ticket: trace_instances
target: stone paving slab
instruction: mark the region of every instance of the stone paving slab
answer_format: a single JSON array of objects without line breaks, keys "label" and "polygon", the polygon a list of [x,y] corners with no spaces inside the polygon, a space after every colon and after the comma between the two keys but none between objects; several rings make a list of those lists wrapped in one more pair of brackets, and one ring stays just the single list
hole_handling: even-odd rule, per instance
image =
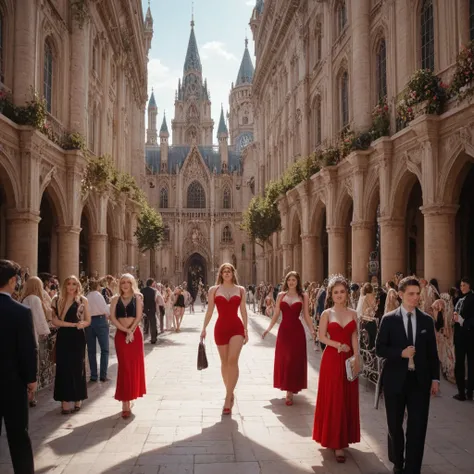
[{"label": "stone paving slab", "polygon": [[[45,389],[39,395],[37,408],[31,409],[30,432],[35,453],[36,472],[56,474],[81,473],[138,474],[383,474],[392,471],[387,457],[386,442],[387,435],[384,409],[373,410],[373,387],[362,380],[360,387],[361,442],[348,449],[346,465],[336,464],[333,453],[312,442],[311,438],[320,358],[312,343],[308,343],[309,368],[308,390],[296,396],[293,407],[284,406],[284,393],[272,388],[274,350],[276,330],[263,341],[260,336],[268,324],[268,318],[251,313],[249,326],[250,340],[242,352],[239,381],[232,417],[221,417],[224,396],[218,352],[212,340],[213,329],[211,324],[207,346],[210,369],[200,372],[196,370],[197,344],[204,314],[198,311],[193,315],[185,314],[183,331],[179,334],[166,334],[160,337],[157,346],[145,343],[147,395],[134,403],[132,419],[124,421],[120,416],[121,404],[113,400],[117,362],[116,357],[111,344],[110,371],[111,382],[89,384],[89,396],[80,412],[69,416],[60,415],[60,405],[52,400],[52,388]],[[474,472],[474,402],[461,403],[451,400],[456,388],[443,381],[441,397],[433,398],[422,474],[465,474]],[[0,474],[13,474],[4,433],[0,439]]]}]

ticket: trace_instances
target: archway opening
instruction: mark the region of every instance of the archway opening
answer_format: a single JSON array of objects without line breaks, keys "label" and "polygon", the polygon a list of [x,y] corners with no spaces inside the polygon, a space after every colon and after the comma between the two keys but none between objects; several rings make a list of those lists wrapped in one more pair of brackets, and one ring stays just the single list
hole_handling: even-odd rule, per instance
[{"label": "archway opening", "polygon": [[321,221],[321,225],[319,235],[320,235],[321,249],[321,256],[320,256],[322,264],[322,280],[328,277],[329,269],[329,242],[327,230],[327,222],[326,209],[324,209]]},{"label": "archway opening", "polygon": [[7,201],[4,187],[0,181],[0,258],[3,259],[7,258],[6,249],[6,217]]},{"label": "archway opening", "polygon": [[57,274],[57,256],[58,238],[56,230],[58,224],[58,220],[55,212],[52,195],[50,195],[47,189],[43,194],[40,206],[40,217],[41,219],[38,226],[38,265],[37,269],[38,273],[48,273]]},{"label": "archway opening", "polygon": [[207,283],[207,267],[205,258],[201,254],[195,253],[189,257],[185,267],[187,277],[188,290],[191,294],[194,299],[196,298],[198,291],[200,283],[206,285]]},{"label": "archway opening", "polygon": [[[80,276],[95,276],[91,274],[91,267],[89,247],[90,231],[90,221],[88,217],[84,211],[81,216],[81,229],[79,241],[79,266]],[[103,275],[97,275],[97,277],[101,277]]]},{"label": "archway opening", "polygon": [[464,177],[464,182],[462,186],[459,201],[459,209],[456,218],[456,260],[457,276],[462,277],[467,276],[474,277],[474,249],[472,245],[474,241],[474,164],[470,163],[465,168]]},{"label": "archway opening", "polygon": [[424,219],[420,208],[423,204],[422,193],[422,189],[418,179],[414,184],[409,195],[406,213],[407,250],[407,275],[413,274],[422,277],[424,274]]}]

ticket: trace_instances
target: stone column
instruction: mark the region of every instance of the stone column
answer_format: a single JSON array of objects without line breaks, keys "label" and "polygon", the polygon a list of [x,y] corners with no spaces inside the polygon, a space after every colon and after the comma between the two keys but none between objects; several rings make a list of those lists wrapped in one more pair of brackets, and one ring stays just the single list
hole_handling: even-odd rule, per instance
[{"label": "stone column", "polygon": [[73,226],[60,226],[57,228],[58,238],[58,275],[61,282],[66,278],[71,275],[79,276],[79,240],[81,228]]},{"label": "stone column", "polygon": [[283,251],[283,270],[284,272],[291,271],[293,268],[293,246],[290,244],[284,244],[282,245]]},{"label": "stone column", "polygon": [[345,275],[347,266],[346,257],[346,240],[347,236],[345,227],[335,227],[327,227],[328,237],[328,245],[329,247],[328,251],[329,255],[328,262],[328,275],[341,274]]},{"label": "stone column", "polygon": [[366,282],[368,278],[368,265],[370,252],[374,250],[374,225],[370,222],[360,222],[352,222],[352,279],[354,282],[361,283]]},{"label": "stone column", "polygon": [[28,267],[30,271],[30,275],[36,275],[37,271],[38,251],[38,226],[40,219],[39,214],[28,212],[20,212],[12,209],[7,211],[6,222],[7,220],[6,237],[7,242],[6,249],[6,258],[14,261],[23,267]]},{"label": "stone column", "polygon": [[370,83],[370,54],[367,53],[370,51],[370,0],[358,0],[352,4],[352,8],[350,9],[352,17],[351,26],[353,51],[352,56],[353,60],[351,73],[349,77],[349,81],[352,87],[349,96],[352,102],[352,110],[357,111],[353,116],[355,133],[368,130],[371,125],[371,88],[366,86]]},{"label": "stone column", "polygon": [[36,23],[36,3],[29,0],[17,0],[15,3],[16,19],[13,30],[15,47],[14,54],[15,58],[21,58],[21,61],[17,60],[13,61],[13,100],[16,105],[24,105],[31,97],[30,87],[37,87],[34,81],[36,76],[35,71],[36,36],[37,32]]},{"label": "stone column", "polygon": [[302,235],[302,279],[303,282],[310,281],[316,281],[318,264],[317,260],[316,253],[318,241],[318,236],[310,234]]},{"label": "stone column", "polygon": [[447,291],[456,282],[455,263],[455,217],[459,206],[436,206],[422,207],[422,212],[424,216],[424,259],[425,265],[424,276],[426,279],[437,278],[441,291]]},{"label": "stone column", "polygon": [[[123,240],[113,236],[110,240],[110,255],[109,270],[114,277],[123,273]],[[148,267],[147,271],[149,274],[149,256],[147,253],[148,257]],[[140,276],[143,277],[141,272],[142,268],[140,265]],[[147,275],[143,278],[148,278],[148,273]],[[140,264],[143,263],[140,260]]]},{"label": "stone column", "polygon": [[107,247],[108,238],[107,234],[102,234],[98,233],[92,235],[89,241],[89,254],[91,274],[98,272],[99,276],[100,277],[104,276],[107,271],[106,259],[107,260]]},{"label": "stone column", "polygon": [[406,228],[405,221],[400,219],[393,219],[389,217],[379,219],[381,239],[380,248],[381,246],[381,278],[383,283],[392,279],[397,272],[401,272],[405,274],[407,265],[406,256]]}]

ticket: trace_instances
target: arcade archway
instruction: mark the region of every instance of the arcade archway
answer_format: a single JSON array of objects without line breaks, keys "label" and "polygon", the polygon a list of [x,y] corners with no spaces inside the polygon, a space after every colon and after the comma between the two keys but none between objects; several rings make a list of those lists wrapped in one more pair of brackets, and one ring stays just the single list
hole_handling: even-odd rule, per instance
[{"label": "arcade archway", "polygon": [[456,246],[457,276],[458,278],[466,276],[474,277],[474,250],[471,243],[474,242],[474,165],[470,163],[465,167],[464,180],[459,199],[459,208],[456,219]]},{"label": "arcade archway", "polygon": [[207,264],[205,259],[202,255],[198,253],[193,253],[188,259],[185,266],[184,271],[188,285],[188,290],[194,298],[196,298],[200,282],[205,285],[207,284]]}]

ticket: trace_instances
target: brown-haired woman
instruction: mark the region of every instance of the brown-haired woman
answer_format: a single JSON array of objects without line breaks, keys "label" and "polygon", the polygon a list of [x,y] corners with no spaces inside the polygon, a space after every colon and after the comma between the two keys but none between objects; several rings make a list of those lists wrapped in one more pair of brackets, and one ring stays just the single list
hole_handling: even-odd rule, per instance
[{"label": "brown-haired woman", "polygon": [[[248,320],[245,299],[245,289],[239,285],[235,268],[229,263],[224,263],[219,270],[215,286],[209,288],[208,306],[201,334],[201,340],[206,338],[206,328],[209,323],[216,304],[218,312],[218,319],[215,326],[214,336],[221,360],[221,371],[226,390],[226,396],[223,411],[223,415],[230,415],[234,401],[234,390],[238,381],[239,373],[238,361],[242,347],[248,340],[247,324]],[[239,306],[242,320],[238,316]]]},{"label": "brown-haired woman", "polygon": [[327,290],[326,308],[321,317],[319,328],[319,340],[326,345],[320,366],[318,392],[314,422],[313,439],[324,447],[335,450],[336,460],[341,463],[345,462],[344,448],[348,447],[350,443],[360,442],[359,396],[357,379],[351,382],[347,380],[345,364],[348,358],[355,354],[354,372],[359,372],[359,353],[357,327],[357,313],[347,307],[349,298],[349,286],[347,280],[341,276],[337,276],[330,279]]},{"label": "brown-haired woman", "polygon": [[82,296],[82,288],[79,279],[75,276],[70,276],[64,280],[60,293],[52,300],[53,319],[52,324],[59,328],[56,340],[56,374],[54,388],[54,400],[62,401],[62,414],[70,414],[73,410],[69,403],[74,401],[74,411],[79,411],[83,400],[87,399],[87,389],[85,363],[86,338],[84,328],[90,325],[90,316],[87,299]]},{"label": "brown-haired woman", "polygon": [[131,401],[143,396],[146,392],[144,361],[143,335],[139,327],[143,314],[143,300],[135,279],[132,274],[123,274],[119,281],[119,295],[112,297],[110,308],[110,320],[117,329],[115,336],[115,344],[118,362],[118,368],[115,399],[122,402],[122,418],[129,418],[131,414]]},{"label": "brown-haired woman", "polygon": [[276,344],[274,367],[274,387],[286,391],[286,406],[293,406],[293,394],[307,388],[307,361],[306,338],[304,328],[300,320],[300,315],[302,311],[307,328],[315,339],[315,330],[309,312],[309,299],[307,293],[303,292],[300,276],[297,272],[291,271],[286,275],[282,292],[278,295],[273,316],[268,328],[262,335],[262,340],[270,332],[282,311],[282,321],[279,328]]}]

